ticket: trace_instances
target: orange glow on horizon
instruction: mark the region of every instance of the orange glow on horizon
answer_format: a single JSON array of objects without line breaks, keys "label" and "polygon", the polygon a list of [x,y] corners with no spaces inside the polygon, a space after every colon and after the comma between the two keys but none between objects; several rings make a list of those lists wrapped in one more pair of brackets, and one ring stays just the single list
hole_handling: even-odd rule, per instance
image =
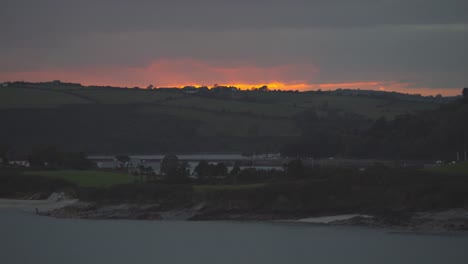
[{"label": "orange glow on horizon", "polygon": [[[300,91],[316,91],[320,90],[325,91],[334,91],[339,89],[360,90],[369,90],[387,92],[395,92],[407,94],[419,94],[425,96],[434,96],[439,94],[445,96],[456,96],[461,94],[461,88],[428,88],[420,87],[412,88],[408,83],[370,81],[368,82],[331,83],[321,83],[317,84],[301,83],[286,83],[282,82],[260,83],[252,84],[239,82],[233,83],[217,84],[220,86],[231,87],[235,87],[241,90],[249,90],[253,88],[259,88],[265,85],[271,90]],[[172,84],[159,87],[173,87],[182,88],[186,86],[190,86],[199,88],[205,85],[187,83],[185,84]]]},{"label": "orange glow on horizon", "polygon": [[406,93],[411,94],[452,96],[461,94],[461,88],[431,88],[421,87],[413,83],[405,83],[393,81],[385,81],[373,80],[330,83],[315,83],[309,80],[318,79],[320,71],[315,65],[297,65],[287,64],[276,66],[260,66],[247,62],[232,66],[221,66],[204,61],[189,59],[159,59],[143,67],[105,66],[101,66],[66,69],[48,69],[25,72],[0,72],[0,81],[22,81],[41,82],[55,80],[66,82],[80,83],[84,85],[127,87],[132,87],[136,86],[144,88],[151,84],[157,87],[164,87],[205,86],[212,87],[216,82],[221,86],[233,86],[245,91],[254,87],[258,88],[265,85],[271,90],[291,90],[308,91],[317,90],[356,89]]}]

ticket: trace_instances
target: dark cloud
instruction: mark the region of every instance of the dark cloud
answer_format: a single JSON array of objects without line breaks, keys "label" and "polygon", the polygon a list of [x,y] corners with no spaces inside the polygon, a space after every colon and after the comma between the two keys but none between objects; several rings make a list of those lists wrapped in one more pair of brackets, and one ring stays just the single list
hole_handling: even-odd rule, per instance
[{"label": "dark cloud", "polygon": [[437,0],[384,0],[380,1],[362,0],[354,1],[344,0],[334,1],[288,0],[282,1],[242,0],[232,1],[186,0],[158,1],[86,0],[74,1],[60,0],[0,1],[0,58],[0,72],[29,71],[51,68],[67,68],[105,65],[144,66],[158,59],[181,59],[188,58],[226,65],[240,60],[253,62],[260,67],[267,67],[286,64],[312,64],[320,69],[320,75],[312,77],[319,82],[373,80],[391,80],[410,79],[428,87],[453,87],[466,85],[466,78],[468,55],[464,50],[468,43],[468,0],[443,1]]},{"label": "dark cloud", "polygon": [[290,27],[296,28],[319,27],[341,27],[413,24],[448,24],[467,23],[468,1],[462,0],[441,1],[437,0],[360,0],[356,1],[342,0],[315,1],[311,0],[237,0],[199,1],[187,0],[156,1],[86,0],[77,1],[63,0],[34,0],[7,1],[3,6],[1,19],[4,29],[15,32],[35,31],[59,33],[89,31],[103,32],[129,30],[159,30],[179,28],[220,29],[240,29]]}]

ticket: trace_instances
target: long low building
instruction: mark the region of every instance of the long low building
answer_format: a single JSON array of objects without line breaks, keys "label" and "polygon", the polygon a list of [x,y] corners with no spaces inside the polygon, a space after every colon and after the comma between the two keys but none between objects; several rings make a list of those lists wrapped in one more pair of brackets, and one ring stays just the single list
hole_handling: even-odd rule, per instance
[{"label": "long low building", "polygon": [[[239,154],[176,154],[179,160],[186,161],[199,161],[203,160],[208,161],[216,161],[220,162],[223,161],[227,161],[231,162],[236,161],[266,160],[276,160],[281,159],[280,154],[266,154],[250,156],[246,156]],[[129,155],[131,160],[161,160],[167,155],[157,154],[155,155]],[[90,160],[114,160],[116,155],[90,155],[86,157]]]},{"label": "long low building", "polygon": [[[188,168],[193,172],[194,169],[200,161],[206,161],[210,163],[218,163],[222,162],[226,164],[229,169],[237,162],[241,165],[241,168],[250,167],[254,167],[257,169],[278,169],[282,170],[284,162],[288,160],[281,158],[279,154],[267,154],[251,156],[246,156],[239,154],[176,154],[176,155],[180,161],[187,162]],[[142,164],[146,167],[152,167],[154,171],[159,171],[161,162],[164,159],[165,155],[155,154],[157,155],[129,155],[130,161],[133,165],[138,164]],[[86,157],[97,164],[98,168],[108,169],[117,168],[120,163],[116,160],[116,156],[110,155],[90,155]]]}]

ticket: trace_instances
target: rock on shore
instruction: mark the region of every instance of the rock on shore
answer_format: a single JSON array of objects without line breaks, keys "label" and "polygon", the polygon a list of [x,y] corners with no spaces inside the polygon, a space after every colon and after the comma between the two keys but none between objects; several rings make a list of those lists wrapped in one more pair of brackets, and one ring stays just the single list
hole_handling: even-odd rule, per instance
[{"label": "rock on shore", "polygon": [[[368,215],[339,215],[333,216],[305,218],[305,213],[289,213],[244,211],[231,209],[222,210],[218,208],[215,210],[205,203],[191,204],[169,209],[164,207],[157,203],[143,204],[134,204],[128,203],[113,205],[100,205],[95,203],[77,202],[67,206],[51,210],[47,215],[60,218],[110,219],[166,220],[184,220],[201,221],[210,220],[251,221],[276,221],[292,223],[336,225],[346,225],[363,226],[381,228],[386,228],[403,231],[428,231],[432,232],[455,231],[468,231],[468,209],[454,209],[442,211],[409,213],[390,213],[372,216]],[[328,221],[322,222],[318,221],[325,219]]]},{"label": "rock on shore", "polygon": [[406,231],[430,231],[435,232],[442,231],[468,231],[468,209],[452,209],[450,210],[431,212],[425,212],[381,215],[372,217],[367,217],[357,216],[349,219],[333,221],[329,224],[336,225],[354,225],[384,228],[388,228]]},{"label": "rock on shore", "polygon": [[80,202],[69,206],[50,211],[47,215],[59,218],[73,218],[96,219],[125,219],[148,220],[188,220],[198,213],[201,208],[199,204],[194,206],[173,209],[171,210],[162,210],[161,206],[157,203],[145,204],[129,204],[107,205],[99,205],[92,203]]}]

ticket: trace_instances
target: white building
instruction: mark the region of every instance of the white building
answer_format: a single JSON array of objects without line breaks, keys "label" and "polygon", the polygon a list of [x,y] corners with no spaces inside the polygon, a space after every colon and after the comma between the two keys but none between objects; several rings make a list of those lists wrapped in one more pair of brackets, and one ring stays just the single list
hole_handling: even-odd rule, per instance
[{"label": "white building", "polygon": [[30,167],[30,163],[28,161],[22,160],[18,160],[16,161],[9,161],[8,163],[11,165],[23,167]]}]

